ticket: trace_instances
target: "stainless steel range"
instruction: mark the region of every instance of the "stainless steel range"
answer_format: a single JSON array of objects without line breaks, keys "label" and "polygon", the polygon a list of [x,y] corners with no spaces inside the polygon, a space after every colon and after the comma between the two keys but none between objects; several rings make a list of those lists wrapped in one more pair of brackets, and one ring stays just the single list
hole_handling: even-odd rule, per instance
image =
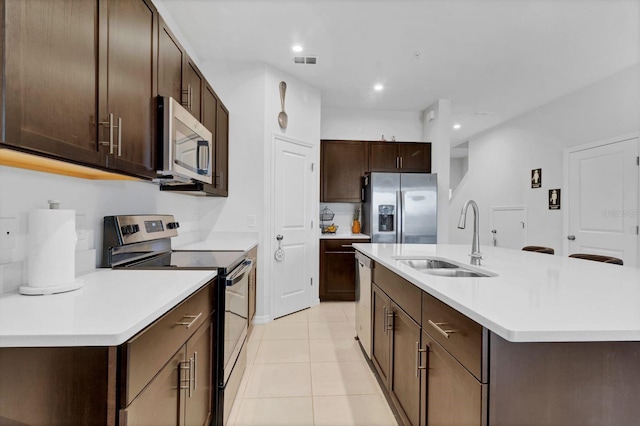
[{"label": "stainless steel range", "polygon": [[213,413],[213,424],[224,425],[227,420],[243,374],[246,367],[246,341],[248,326],[248,277],[254,263],[241,251],[172,250],[171,245],[171,238],[178,235],[179,224],[172,215],[121,215],[104,217],[102,267],[157,270],[168,269],[217,270],[217,287],[215,293],[213,327],[216,332],[213,352],[215,356],[212,383],[214,389],[212,401]]}]

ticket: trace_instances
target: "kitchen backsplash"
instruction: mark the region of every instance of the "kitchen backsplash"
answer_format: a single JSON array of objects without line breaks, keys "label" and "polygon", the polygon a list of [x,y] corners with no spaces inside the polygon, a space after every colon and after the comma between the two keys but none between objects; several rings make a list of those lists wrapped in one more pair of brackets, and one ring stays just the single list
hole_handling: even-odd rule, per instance
[{"label": "kitchen backsplash", "polygon": [[[361,205],[358,203],[320,203],[320,213],[326,207],[331,210],[334,214],[333,220],[329,221],[320,222],[320,226],[327,226],[332,224],[338,226],[337,234],[350,234],[353,220],[353,214],[355,209],[360,209]],[[321,217],[318,214],[318,219]]]},{"label": "kitchen backsplash", "polygon": [[95,269],[101,256],[102,244],[102,220],[104,216],[123,214],[151,214],[156,213],[173,214],[180,223],[180,236],[172,240],[172,244],[177,247],[202,240],[206,236],[200,229],[198,213],[199,198],[184,195],[160,192],[155,184],[139,181],[105,181],[89,180],[22,169],[0,166],[0,232],[0,293],[10,292],[27,283],[27,266],[28,214],[29,210],[48,208],[47,199],[57,199],[61,201],[60,209],[70,209],[76,211],[76,231],[78,238],[76,246],[76,276]]}]

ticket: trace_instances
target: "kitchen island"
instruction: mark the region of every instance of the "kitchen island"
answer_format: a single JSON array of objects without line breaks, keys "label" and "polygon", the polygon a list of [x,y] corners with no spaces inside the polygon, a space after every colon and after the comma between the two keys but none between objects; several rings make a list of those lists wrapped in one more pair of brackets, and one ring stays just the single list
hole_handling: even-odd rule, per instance
[{"label": "kitchen island", "polygon": [[[469,265],[469,245],[354,244],[355,249],[374,260],[372,294],[372,361],[403,421],[408,424],[568,425],[628,425],[640,418],[640,291],[640,270],[565,257],[482,246],[484,258],[480,267]],[[408,261],[427,258],[446,261],[489,276],[477,278],[431,275],[410,266]]]}]

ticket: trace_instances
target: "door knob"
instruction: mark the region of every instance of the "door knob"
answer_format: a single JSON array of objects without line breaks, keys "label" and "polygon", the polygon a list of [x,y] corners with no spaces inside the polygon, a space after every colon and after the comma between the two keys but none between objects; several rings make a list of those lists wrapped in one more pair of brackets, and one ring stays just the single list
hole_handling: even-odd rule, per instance
[{"label": "door knob", "polygon": [[284,237],[282,236],[284,235],[280,235],[280,234],[276,236],[276,238],[278,241],[282,241]]},{"label": "door knob", "polygon": [[575,236],[573,235],[569,235],[567,236],[568,240],[573,241],[575,240]]}]

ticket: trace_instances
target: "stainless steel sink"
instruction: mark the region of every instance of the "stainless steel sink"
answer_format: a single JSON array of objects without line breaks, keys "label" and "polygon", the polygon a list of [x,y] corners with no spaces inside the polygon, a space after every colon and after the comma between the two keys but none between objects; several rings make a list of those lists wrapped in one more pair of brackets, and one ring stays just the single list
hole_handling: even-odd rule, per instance
[{"label": "stainless steel sink", "polygon": [[445,261],[441,259],[423,258],[412,259],[400,258],[397,259],[400,263],[408,266],[418,271],[426,274],[444,277],[473,277],[477,278],[484,277],[494,277],[496,274],[469,269],[460,265]]}]

